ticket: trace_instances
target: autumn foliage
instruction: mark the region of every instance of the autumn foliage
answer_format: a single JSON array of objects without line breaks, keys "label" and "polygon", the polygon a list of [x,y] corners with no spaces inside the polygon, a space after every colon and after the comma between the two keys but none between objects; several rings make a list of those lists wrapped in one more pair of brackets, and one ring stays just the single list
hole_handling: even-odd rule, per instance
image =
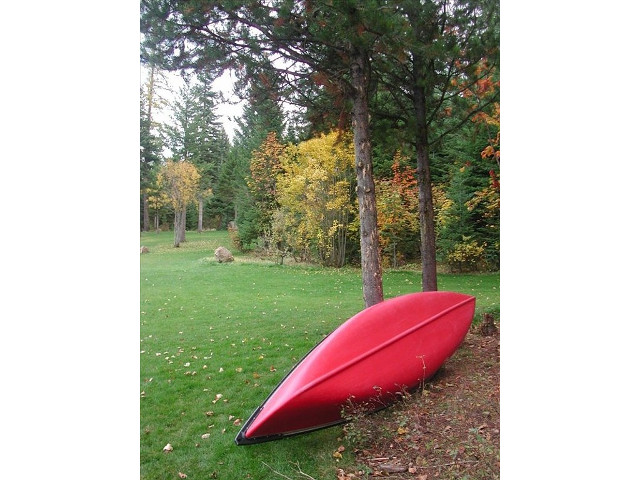
[{"label": "autumn foliage", "polygon": [[259,149],[253,151],[250,166],[250,176],[247,180],[247,184],[253,196],[255,204],[260,216],[259,223],[262,230],[267,230],[271,215],[277,209],[276,188],[276,177],[282,173],[281,159],[285,146],[279,142],[275,133],[270,131]]},{"label": "autumn foliage", "polygon": [[358,215],[353,202],[354,190],[353,155],[353,145],[350,136],[339,138],[338,132],[331,132],[301,143],[297,146],[291,145],[286,149],[282,158],[283,174],[277,178],[277,201],[281,207],[273,216],[272,232],[281,249],[288,250],[294,257],[304,260],[316,259],[326,266],[344,266],[349,223]]},{"label": "autumn foliage", "polygon": [[384,264],[396,266],[404,260],[408,254],[415,254],[416,249],[419,249],[419,234],[418,197],[417,182],[414,168],[400,166],[402,160],[406,165],[407,159],[396,152],[392,166],[393,177],[377,182],[376,193],[381,254]]},{"label": "autumn foliage", "polygon": [[200,174],[196,166],[188,161],[177,161],[167,160],[159,172],[157,182],[160,188],[164,190],[174,211],[174,246],[177,247],[185,240],[186,220],[186,210],[189,203],[195,202],[200,180]]}]

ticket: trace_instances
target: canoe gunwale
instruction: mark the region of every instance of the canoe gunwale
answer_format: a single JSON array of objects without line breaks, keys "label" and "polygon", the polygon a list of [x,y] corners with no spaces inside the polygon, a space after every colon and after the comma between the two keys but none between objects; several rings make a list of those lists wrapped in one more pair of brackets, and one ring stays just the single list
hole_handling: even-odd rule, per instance
[{"label": "canoe gunwale", "polygon": [[[423,321],[405,330],[375,347],[368,350],[317,378],[303,387],[297,394],[301,394],[313,388],[354,365],[361,362],[365,359],[372,356],[422,328],[461,306],[475,299],[471,297],[460,303],[454,305],[434,315],[428,317]],[[316,347],[322,344],[321,341]]]}]

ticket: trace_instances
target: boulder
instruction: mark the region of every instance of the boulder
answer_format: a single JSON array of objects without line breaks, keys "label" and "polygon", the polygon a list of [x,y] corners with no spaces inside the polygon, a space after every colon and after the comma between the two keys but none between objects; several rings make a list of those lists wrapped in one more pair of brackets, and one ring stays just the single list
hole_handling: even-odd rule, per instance
[{"label": "boulder", "polygon": [[214,253],[215,257],[219,263],[233,262],[234,258],[230,251],[224,247],[221,246],[216,249]]}]

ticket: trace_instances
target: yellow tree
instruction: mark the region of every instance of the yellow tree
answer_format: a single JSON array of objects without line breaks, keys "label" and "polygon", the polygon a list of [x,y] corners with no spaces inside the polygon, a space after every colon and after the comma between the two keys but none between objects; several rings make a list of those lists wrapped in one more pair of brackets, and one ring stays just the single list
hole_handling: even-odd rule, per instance
[{"label": "yellow tree", "polygon": [[158,184],[166,193],[174,210],[174,247],[179,247],[181,242],[185,242],[186,220],[186,210],[189,203],[196,201],[197,197],[200,175],[197,168],[191,163],[187,161],[175,161],[169,160],[162,167],[158,175]]},{"label": "yellow tree", "polygon": [[153,213],[154,219],[153,225],[156,233],[160,230],[160,215],[162,210],[170,204],[170,202],[164,190],[158,188],[157,182],[151,187],[144,189],[146,195],[149,209]]},{"label": "yellow tree", "polygon": [[279,176],[277,186],[278,202],[281,207],[276,218],[279,228],[275,229],[281,237],[278,241],[287,243],[289,247],[302,256],[314,250],[322,264],[339,267],[343,266],[345,261],[348,225],[357,216],[353,204],[355,190],[353,166],[353,142],[351,137],[339,138],[338,132],[332,132],[287,148],[282,158],[283,175]]}]

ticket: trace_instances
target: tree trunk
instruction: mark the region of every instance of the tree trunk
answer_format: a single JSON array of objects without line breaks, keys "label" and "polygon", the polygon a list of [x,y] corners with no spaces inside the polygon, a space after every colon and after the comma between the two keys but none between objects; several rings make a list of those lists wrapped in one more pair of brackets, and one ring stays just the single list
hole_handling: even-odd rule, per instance
[{"label": "tree trunk", "polygon": [[179,247],[181,242],[185,242],[186,238],[186,206],[181,209],[176,209],[174,216],[174,247]]},{"label": "tree trunk", "polygon": [[186,206],[182,208],[181,217],[181,222],[180,239],[180,243],[185,242],[186,240],[186,212],[187,208]]},{"label": "tree trunk", "polygon": [[183,218],[181,209],[176,209],[174,215],[174,247],[179,247],[181,242],[182,234],[182,220]]},{"label": "tree trunk", "polygon": [[203,205],[204,203],[202,198],[198,198],[198,224],[197,233],[201,233],[203,229],[202,225],[203,223]]},{"label": "tree trunk", "polygon": [[379,248],[379,241],[377,223],[377,211],[375,195],[369,126],[369,113],[367,93],[368,81],[368,56],[362,48],[353,48],[351,55],[351,70],[353,85],[355,90],[353,94],[353,116],[352,121],[354,136],[356,173],[357,177],[357,194],[359,207],[361,259],[363,291],[363,297],[366,308],[383,301],[382,275]]},{"label": "tree trunk", "polygon": [[421,252],[422,278],[422,291],[437,291],[436,254],[434,211],[431,181],[426,119],[426,105],[424,89],[416,79],[414,86],[414,104],[416,119],[416,137],[417,169],[419,196],[420,248]]},{"label": "tree trunk", "polygon": [[149,215],[149,208],[148,197],[146,192],[144,192],[143,195],[143,231],[147,232],[148,231],[150,230]]},{"label": "tree trunk", "polygon": [[[413,100],[416,125],[415,139],[416,143],[417,171],[419,195],[420,251],[421,251],[422,291],[437,291],[436,254],[435,229],[433,199],[431,181],[426,113],[427,109],[426,100],[427,80],[426,75],[426,63],[421,53],[413,53]],[[414,12],[410,12],[410,17],[414,25],[418,25]],[[418,32],[419,37],[425,32]]]}]

